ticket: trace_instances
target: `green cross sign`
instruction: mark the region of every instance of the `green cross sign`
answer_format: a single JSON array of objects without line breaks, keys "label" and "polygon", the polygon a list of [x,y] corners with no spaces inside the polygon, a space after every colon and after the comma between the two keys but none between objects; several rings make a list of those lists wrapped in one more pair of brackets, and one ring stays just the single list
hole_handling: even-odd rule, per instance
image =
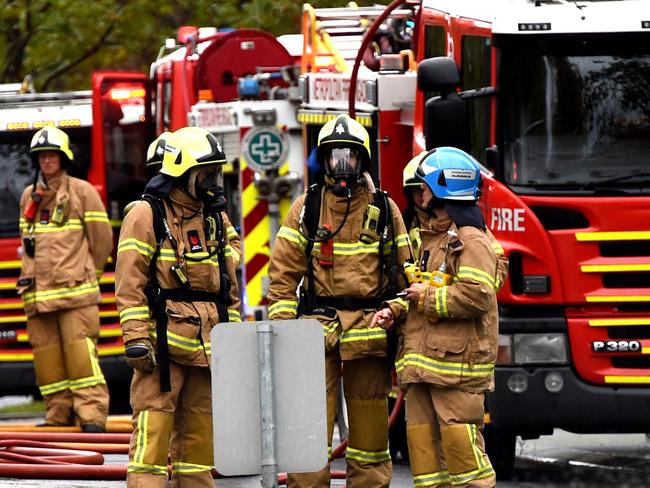
[{"label": "green cross sign", "polygon": [[284,162],[287,156],[288,146],[285,135],[274,127],[257,127],[248,131],[243,140],[242,144],[246,161],[254,170],[260,172],[279,168]]}]

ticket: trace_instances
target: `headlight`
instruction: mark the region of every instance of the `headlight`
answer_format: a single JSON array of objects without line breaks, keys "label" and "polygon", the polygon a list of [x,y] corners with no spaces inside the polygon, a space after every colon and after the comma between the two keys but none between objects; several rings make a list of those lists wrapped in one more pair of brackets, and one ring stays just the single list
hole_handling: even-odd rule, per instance
[{"label": "headlight", "polygon": [[567,357],[566,336],[562,333],[537,333],[533,334],[514,334],[514,363],[521,364],[528,364],[532,363],[545,364],[565,364],[568,362]]}]

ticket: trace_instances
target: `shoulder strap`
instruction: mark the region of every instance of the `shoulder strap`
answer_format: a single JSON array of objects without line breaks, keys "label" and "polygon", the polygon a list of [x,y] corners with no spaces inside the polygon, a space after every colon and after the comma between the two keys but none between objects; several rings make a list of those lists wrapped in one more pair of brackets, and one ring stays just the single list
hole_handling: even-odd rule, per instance
[{"label": "shoulder strap", "polygon": [[[316,231],[317,231],[320,218],[321,196],[321,187],[317,184],[313,184],[308,188],[304,203],[305,208],[304,215],[304,224],[307,231],[307,236],[312,239],[316,236]],[[305,250],[308,260],[313,249],[313,242],[308,240]]]},{"label": "shoulder strap", "polygon": [[391,214],[389,202],[388,197],[388,193],[385,191],[378,188],[374,194],[374,205],[380,209],[380,214],[377,226],[377,231],[380,236],[383,234],[389,218],[390,213]]}]

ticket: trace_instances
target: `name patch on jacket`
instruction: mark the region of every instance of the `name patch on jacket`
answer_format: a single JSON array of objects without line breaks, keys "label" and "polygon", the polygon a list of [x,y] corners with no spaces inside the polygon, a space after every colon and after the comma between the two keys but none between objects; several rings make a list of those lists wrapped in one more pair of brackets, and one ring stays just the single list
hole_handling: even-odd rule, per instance
[{"label": "name patch on jacket", "polygon": [[194,230],[189,230],[187,233],[189,247],[191,252],[199,252],[203,250],[201,242],[199,236],[198,231]]}]

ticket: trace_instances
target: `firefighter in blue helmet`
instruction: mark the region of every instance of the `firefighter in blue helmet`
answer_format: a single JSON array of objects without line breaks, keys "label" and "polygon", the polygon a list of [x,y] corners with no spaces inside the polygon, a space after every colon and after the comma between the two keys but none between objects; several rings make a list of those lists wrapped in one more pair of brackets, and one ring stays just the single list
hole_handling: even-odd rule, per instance
[{"label": "firefighter in blue helmet", "polygon": [[408,306],[397,300],[387,301],[372,322],[390,330],[396,323],[400,337],[396,363],[399,384],[406,392],[407,433],[412,473],[416,487],[491,487],[495,486],[495,473],[486,453],[482,436],[485,392],[493,389],[498,335],[498,317],[496,294],[505,277],[507,266],[501,247],[486,228],[482,215],[476,203],[479,195],[480,165],[464,151],[451,147],[443,147],[432,150],[422,157],[414,175],[424,184],[420,205],[429,217],[420,222],[422,242],[418,257],[423,282],[414,282],[405,290]]}]

